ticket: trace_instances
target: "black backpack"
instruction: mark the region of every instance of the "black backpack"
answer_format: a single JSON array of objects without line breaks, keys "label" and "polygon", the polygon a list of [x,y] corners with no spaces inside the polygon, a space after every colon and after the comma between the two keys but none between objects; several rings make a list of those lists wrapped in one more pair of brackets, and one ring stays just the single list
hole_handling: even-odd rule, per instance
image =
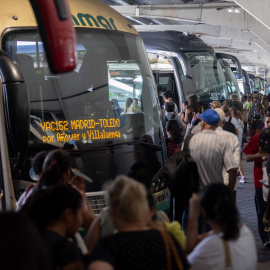
[{"label": "black backpack", "polygon": [[236,134],[236,129],[234,125],[234,124],[231,123],[232,117],[230,117],[228,122],[225,122],[224,127],[223,125],[223,130],[230,132],[234,134]]},{"label": "black backpack", "polygon": [[263,119],[264,111],[262,104],[261,105],[260,101],[253,101],[252,104],[250,112],[251,118],[252,116],[252,121],[262,120]]},{"label": "black backpack", "polygon": [[193,192],[198,193],[199,189],[199,175],[196,163],[195,162],[190,155],[190,150],[189,152],[188,145],[190,140],[193,135],[189,134],[186,138],[183,151],[180,151],[173,155],[161,168],[152,179],[155,180],[162,179],[166,181],[171,192],[174,197],[185,203],[187,203]]}]

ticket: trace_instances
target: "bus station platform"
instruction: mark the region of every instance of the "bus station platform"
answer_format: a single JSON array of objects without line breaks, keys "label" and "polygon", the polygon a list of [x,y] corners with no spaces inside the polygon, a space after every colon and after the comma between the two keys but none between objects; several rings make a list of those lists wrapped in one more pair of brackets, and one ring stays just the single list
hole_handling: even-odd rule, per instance
[{"label": "bus station platform", "polygon": [[258,258],[258,265],[257,270],[270,269],[270,249],[264,247],[258,233],[257,222],[256,212],[254,198],[255,193],[253,175],[254,162],[248,163],[245,160],[245,154],[243,154],[242,161],[244,165],[245,171],[245,175],[247,179],[247,183],[241,184],[238,185],[236,197],[237,202],[237,206],[240,214],[241,220],[243,222],[251,229],[255,238],[257,248]]}]

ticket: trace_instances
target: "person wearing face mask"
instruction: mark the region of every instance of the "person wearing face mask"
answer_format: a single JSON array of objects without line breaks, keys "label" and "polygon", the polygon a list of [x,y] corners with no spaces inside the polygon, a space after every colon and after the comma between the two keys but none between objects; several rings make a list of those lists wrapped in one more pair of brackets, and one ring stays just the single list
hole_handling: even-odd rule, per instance
[{"label": "person wearing face mask", "polygon": [[229,181],[228,186],[233,192],[237,176],[237,169],[238,165],[232,157],[233,155],[232,150],[230,144],[218,135],[215,131],[220,121],[220,116],[216,111],[212,109],[207,109],[204,113],[199,115],[199,118],[201,118],[201,128],[202,132],[195,134],[191,139],[189,145],[190,154],[193,159],[197,165],[200,178],[200,190],[202,190],[208,185],[215,182],[223,183],[223,178],[222,173],[224,167],[229,174]]}]

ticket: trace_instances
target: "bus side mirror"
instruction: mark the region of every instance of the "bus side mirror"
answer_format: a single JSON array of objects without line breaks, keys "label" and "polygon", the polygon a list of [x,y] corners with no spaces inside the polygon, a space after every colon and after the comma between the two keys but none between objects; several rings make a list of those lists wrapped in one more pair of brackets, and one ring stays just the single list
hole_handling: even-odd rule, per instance
[{"label": "bus side mirror", "polygon": [[184,76],[190,79],[192,79],[192,70],[190,62],[188,58],[185,54],[179,53],[177,53],[177,57],[182,67],[183,72]]},{"label": "bus side mirror", "polygon": [[216,53],[216,57],[219,59],[228,59],[232,60],[232,61],[235,65],[236,67],[236,71],[239,79],[240,78],[242,77],[242,69],[240,61],[234,56],[222,53]]},{"label": "bus side mirror", "polygon": [[39,28],[40,33],[44,46],[45,51],[47,56],[49,66],[52,73],[63,73],[71,71],[76,67],[77,56],[76,53],[76,40],[75,31],[73,25],[69,6],[67,0],[29,0],[32,6]]}]

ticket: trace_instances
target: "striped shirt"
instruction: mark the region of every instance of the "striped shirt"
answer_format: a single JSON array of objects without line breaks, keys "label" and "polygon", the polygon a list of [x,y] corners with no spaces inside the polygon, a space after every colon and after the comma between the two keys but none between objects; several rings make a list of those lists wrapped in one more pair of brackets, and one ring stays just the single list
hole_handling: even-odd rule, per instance
[{"label": "striped shirt", "polygon": [[[238,166],[236,167],[239,167],[240,161],[240,146],[239,141],[236,135],[230,132],[224,130],[220,127],[218,127],[215,132],[220,136],[224,139],[223,140],[227,141],[230,145],[233,155],[231,158],[235,158],[234,159]],[[223,168],[223,176],[224,184],[227,185],[229,184],[229,175],[225,168]],[[238,185],[238,181],[237,180],[235,186],[234,190],[236,189]]]},{"label": "striped shirt", "polygon": [[191,138],[189,146],[191,156],[195,162],[196,162],[200,178],[200,188],[201,190],[208,185],[216,182],[223,183],[223,174],[222,176],[223,166],[227,172],[231,169],[239,167],[236,162],[235,162],[231,148],[228,142],[226,141],[213,130],[204,130],[201,132],[196,134]]}]

